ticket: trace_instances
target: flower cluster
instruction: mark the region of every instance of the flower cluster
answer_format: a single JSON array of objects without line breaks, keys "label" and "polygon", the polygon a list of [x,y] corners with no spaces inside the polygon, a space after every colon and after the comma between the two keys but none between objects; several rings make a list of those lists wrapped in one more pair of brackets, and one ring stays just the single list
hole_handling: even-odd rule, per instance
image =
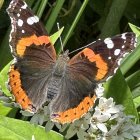
[{"label": "flower cluster", "polygon": [[98,140],[126,140],[124,139],[134,140],[140,138],[140,125],[134,123],[134,116],[125,115],[124,111],[124,107],[121,105],[115,105],[115,102],[113,102],[113,98],[105,99],[107,98],[102,97],[99,99],[99,103],[97,107],[95,107],[95,110],[93,115],[92,112],[88,113],[85,117],[81,119],[76,121],[75,123],[71,124],[67,132],[66,137],[66,138],[70,138],[76,134],[79,139],[80,140],[89,140],[93,139]]},{"label": "flower cluster", "polygon": [[113,98],[106,99],[106,98],[101,97],[99,100],[99,104],[95,109],[95,111],[92,117],[91,118],[91,127],[97,130],[96,132],[97,139],[112,140],[124,140],[126,139],[133,140],[136,138],[140,138],[140,125],[134,123],[132,119],[134,119],[134,116],[126,116],[123,111],[124,111],[124,109],[122,105],[115,105],[114,101],[113,103]]}]

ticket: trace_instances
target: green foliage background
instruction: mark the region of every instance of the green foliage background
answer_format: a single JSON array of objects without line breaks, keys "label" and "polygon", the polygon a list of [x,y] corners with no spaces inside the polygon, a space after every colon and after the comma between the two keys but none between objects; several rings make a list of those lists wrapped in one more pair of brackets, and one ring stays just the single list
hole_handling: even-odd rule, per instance
[{"label": "green foliage background", "polygon": [[[43,23],[47,30],[50,35],[58,31],[57,26],[58,21],[61,27],[65,26],[62,34],[61,34],[63,42],[65,49],[74,50],[83,46],[99,38],[103,39],[103,38],[130,31],[134,31],[138,35],[140,35],[140,29],[135,26],[140,26],[140,0],[68,0],[25,0],[32,9],[39,17]],[[140,55],[139,36],[138,39],[138,44],[136,50],[132,53],[125,59],[117,73],[110,81],[105,84],[105,97],[113,97],[116,102],[125,106],[127,114],[131,114],[137,117],[136,122],[139,123],[140,101]],[[25,129],[25,125],[23,121],[18,121],[17,119],[24,120],[22,116],[17,115],[18,111],[12,108],[3,106],[3,104],[0,104],[0,139],[6,140],[10,138],[4,137],[7,133],[11,132],[11,140],[14,139],[22,140],[23,139],[31,139],[31,134],[28,135],[26,132],[32,128],[34,132],[32,134],[36,136],[38,140],[38,134],[42,133],[42,139],[43,140],[43,136],[47,134],[48,140],[51,136],[55,139],[63,139],[63,137],[53,131],[48,134],[44,133],[44,128],[39,126],[34,126],[32,125]],[[7,81],[7,74],[9,67],[9,63],[12,59],[8,42],[9,38],[10,26],[10,20],[6,12],[6,9],[10,1],[11,0],[0,0],[0,72],[0,83],[2,90],[6,95],[11,96],[7,89],[5,85],[5,81]],[[55,44],[56,51],[60,54],[60,41],[58,40]],[[56,34],[52,40],[56,40],[58,38],[58,34]],[[23,130],[20,134],[17,133],[20,128]],[[27,135],[24,137],[24,131]],[[8,123],[5,125],[4,120]],[[17,127],[13,130],[14,125]],[[132,23],[129,27],[128,23]],[[15,119],[10,119],[10,117],[15,118]],[[35,131],[41,131],[37,133]],[[38,130],[35,128],[38,127]]]}]

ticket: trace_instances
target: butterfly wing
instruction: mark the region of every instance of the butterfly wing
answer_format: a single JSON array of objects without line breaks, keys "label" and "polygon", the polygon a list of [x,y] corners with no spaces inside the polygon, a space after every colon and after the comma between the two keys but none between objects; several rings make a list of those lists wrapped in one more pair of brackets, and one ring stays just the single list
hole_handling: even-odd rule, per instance
[{"label": "butterfly wing", "polygon": [[93,78],[96,82],[104,81],[115,73],[117,69],[120,64],[121,59],[128,53],[135,49],[136,43],[136,38],[134,33],[123,33],[125,34],[118,35],[111,38],[107,38],[104,40],[98,40],[97,42],[89,44],[89,45],[70,60],[69,64],[73,69],[71,70],[78,70],[76,71],[83,73],[87,78],[87,76]]},{"label": "butterfly wing", "polygon": [[24,1],[20,0],[12,0],[7,10],[9,15],[11,19],[11,23],[12,27],[10,35],[10,39],[9,44],[10,44],[12,53],[15,59],[15,63],[11,66],[11,69],[9,73],[9,84],[17,102],[21,105],[23,109],[26,109],[34,112],[36,110],[41,107],[44,102],[45,102],[47,91],[47,84],[45,87],[45,84],[49,77],[50,72],[55,62],[56,58],[56,54],[55,50],[53,46],[50,42],[50,39],[41,23],[39,21],[38,17],[33,14],[31,10]]},{"label": "butterfly wing", "polygon": [[62,123],[70,123],[77,119],[78,119],[84,114],[94,105],[96,97],[95,93],[94,89],[95,91],[96,84],[92,81],[83,75],[79,73],[72,71],[71,72],[69,68],[67,68],[67,71],[65,77],[62,79],[60,88],[59,89],[59,93],[52,101],[50,105],[51,117],[52,120],[55,121]]},{"label": "butterfly wing", "polygon": [[62,82],[61,81],[62,85],[60,93],[54,100],[51,105],[52,115],[52,119],[59,122],[64,123],[71,122],[77,119],[78,119],[90,109],[94,104],[96,97],[95,91],[97,84],[101,82],[106,80],[115,73],[116,69],[118,68],[120,59],[127,53],[132,51],[134,49],[135,45],[135,34],[133,33],[125,33],[125,34],[115,36],[115,37],[111,38],[107,38],[104,40],[100,40],[94,43],[87,45],[87,47],[80,52],[71,59],[68,64],[67,69],[66,75]]}]

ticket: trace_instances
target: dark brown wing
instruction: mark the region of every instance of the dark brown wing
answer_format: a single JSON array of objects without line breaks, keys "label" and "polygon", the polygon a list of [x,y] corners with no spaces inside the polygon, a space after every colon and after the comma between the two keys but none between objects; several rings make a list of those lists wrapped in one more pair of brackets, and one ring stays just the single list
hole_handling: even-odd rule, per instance
[{"label": "dark brown wing", "polygon": [[118,35],[111,38],[107,38],[104,40],[98,40],[97,42],[89,44],[89,45],[70,60],[69,64],[71,68],[71,71],[74,71],[78,73],[81,73],[86,77],[93,79],[98,82],[102,80],[106,80],[108,77],[113,75],[120,64],[120,61],[125,54],[130,52],[133,50],[134,50],[136,43],[136,38],[134,33],[123,33],[125,34]]},{"label": "dark brown wing", "polygon": [[62,83],[62,87],[60,87],[60,94],[58,94],[51,104],[52,118],[52,120],[57,121],[63,123],[68,123],[80,118],[83,114],[87,113],[87,112],[94,104],[96,98],[95,91],[97,84],[104,80],[106,80],[109,76],[113,75],[116,68],[118,68],[118,63],[125,53],[130,52],[134,49],[135,41],[135,35],[132,33],[124,33],[126,34],[118,35],[112,38],[108,38],[104,40],[100,40],[94,43],[91,43],[90,45],[80,52],[69,61],[67,68],[66,73],[61,83]]},{"label": "dark brown wing", "polygon": [[9,44],[10,42],[11,50],[13,55],[16,60],[14,64],[11,67],[11,69],[9,73],[9,82],[11,89],[11,90],[14,95],[17,102],[21,105],[23,109],[26,109],[34,112],[36,110],[41,107],[44,102],[45,102],[47,94],[47,86],[46,82],[48,79],[51,72],[53,66],[56,60],[56,54],[55,50],[53,46],[50,42],[50,39],[41,23],[39,21],[38,17],[34,15],[30,8],[29,9],[27,5],[24,1],[20,0],[12,0],[7,10],[9,15],[11,19],[11,23],[12,27],[10,35],[10,39]]},{"label": "dark brown wing", "polygon": [[80,118],[83,114],[87,113],[87,112],[93,105],[95,101],[96,97],[94,90],[96,86],[96,83],[95,83],[86,77],[81,74],[70,71],[69,67],[68,69],[67,67],[66,73],[62,80],[61,79],[61,84],[59,88],[59,93],[52,101],[50,105],[51,117],[53,121],[57,121],[61,123],[69,123],[75,120]]}]

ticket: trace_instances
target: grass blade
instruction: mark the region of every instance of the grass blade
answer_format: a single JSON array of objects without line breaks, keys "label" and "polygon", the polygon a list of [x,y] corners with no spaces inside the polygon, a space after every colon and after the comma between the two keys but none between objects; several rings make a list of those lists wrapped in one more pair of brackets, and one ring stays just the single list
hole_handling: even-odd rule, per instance
[{"label": "grass blade", "polygon": [[52,9],[52,13],[50,15],[49,19],[48,19],[46,24],[45,27],[46,28],[48,33],[50,33],[51,29],[52,31],[53,25],[54,25],[59,13],[59,11],[60,11],[62,7],[64,2],[66,1],[64,0],[57,0],[56,4],[53,10]]},{"label": "grass blade", "polygon": [[109,12],[104,25],[101,32],[100,38],[104,38],[106,37],[111,36],[115,33],[115,29],[116,30],[121,18],[123,15],[123,13],[127,5],[128,1],[129,0],[114,0],[112,3],[112,5]]},{"label": "grass blade", "polygon": [[81,16],[84,11],[85,8],[89,1],[90,0],[84,0],[84,1],[76,17],[75,18],[75,19],[72,24],[67,34],[64,39],[63,44],[63,46],[65,46],[67,42],[75,28]]},{"label": "grass blade", "polygon": [[40,19],[46,6],[48,2],[48,0],[42,0],[38,10],[37,13],[37,14]]}]

